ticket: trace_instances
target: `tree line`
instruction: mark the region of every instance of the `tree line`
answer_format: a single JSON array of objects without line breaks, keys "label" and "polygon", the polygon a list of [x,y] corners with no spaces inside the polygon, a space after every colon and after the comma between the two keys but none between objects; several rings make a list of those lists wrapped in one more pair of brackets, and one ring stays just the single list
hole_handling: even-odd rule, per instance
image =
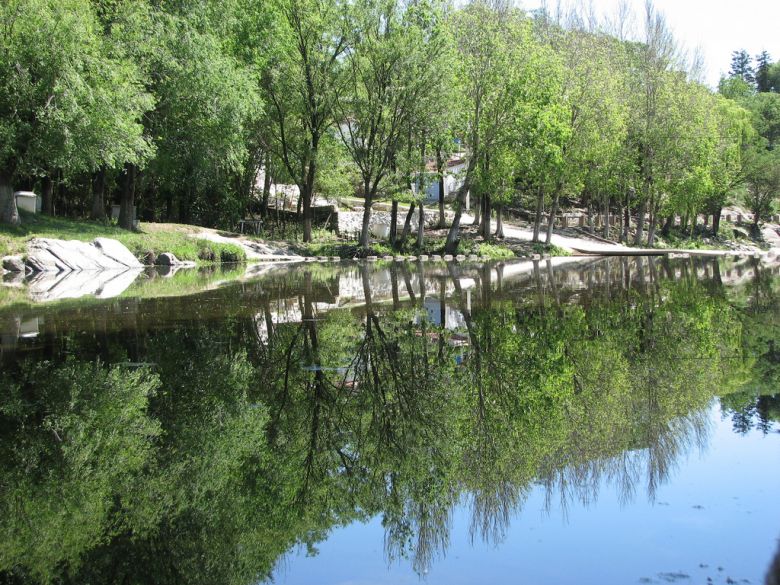
[{"label": "tree line", "polygon": [[[370,215],[377,199],[392,202],[393,229],[402,203],[410,205],[402,235],[391,229],[391,244],[404,240],[415,207],[424,215],[425,180],[442,180],[449,156],[462,153],[467,161],[449,225],[447,249],[456,247],[467,193],[479,206],[474,218],[487,240],[503,233],[503,212],[532,209],[536,239],[551,239],[554,219],[562,206],[575,202],[602,216],[606,237],[616,216],[620,239],[653,246],[659,230],[669,232],[677,216],[692,234],[699,214],[711,215],[716,234],[723,205],[736,199],[752,208],[756,225],[771,212],[780,191],[780,165],[775,147],[780,130],[779,69],[764,52],[754,70],[747,54],[736,53],[730,74],[715,93],[700,81],[700,64],[686,59],[661,15],[649,2],[635,31],[626,13],[604,22],[576,12],[522,11],[506,0],[475,0],[459,8],[444,0],[197,0],[169,3],[146,0],[9,0],[0,6],[3,24],[0,33],[0,222],[19,223],[13,189],[34,187],[42,193],[44,212],[105,218],[107,200],[120,201],[120,226],[132,228],[134,206],[140,218],[229,227],[252,206],[267,214],[271,182],[296,185],[305,241],[311,241],[313,196],[356,196],[365,200],[360,245],[368,248]],[[441,201],[439,225],[446,225]],[[266,180],[256,185],[261,168]],[[418,245],[424,236],[420,221]]]}]

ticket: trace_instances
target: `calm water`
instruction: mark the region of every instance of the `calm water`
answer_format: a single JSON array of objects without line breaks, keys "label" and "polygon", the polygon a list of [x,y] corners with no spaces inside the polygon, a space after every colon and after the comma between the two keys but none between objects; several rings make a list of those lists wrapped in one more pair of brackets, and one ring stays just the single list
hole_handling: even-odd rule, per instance
[{"label": "calm water", "polygon": [[87,300],[0,309],[0,583],[274,583],[295,584],[444,583],[761,583],[780,537],[780,279],[776,269],[753,261],[661,260],[642,257],[497,265],[308,265],[274,270],[260,278],[176,298]]}]

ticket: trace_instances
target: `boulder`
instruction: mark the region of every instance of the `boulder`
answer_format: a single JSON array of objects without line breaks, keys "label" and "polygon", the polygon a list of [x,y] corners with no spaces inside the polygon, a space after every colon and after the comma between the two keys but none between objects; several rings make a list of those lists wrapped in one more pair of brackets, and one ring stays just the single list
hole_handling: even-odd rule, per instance
[{"label": "boulder", "polygon": [[161,266],[167,266],[183,268],[195,267],[196,263],[192,261],[184,261],[180,260],[172,253],[167,252],[161,254],[157,256],[157,260],[156,265]]},{"label": "boulder", "polygon": [[129,268],[141,268],[140,262],[118,241],[105,238],[98,238],[92,243],[73,240],[68,241],[46,238],[34,238],[28,245],[27,266],[34,272],[63,272],[125,270]]},{"label": "boulder", "polygon": [[180,262],[173,253],[166,252],[159,255],[156,260],[156,264],[162,266],[177,266]]},{"label": "boulder", "polygon": [[105,238],[96,238],[94,244],[107,257],[129,268],[142,268],[142,264],[125,246],[116,240]]},{"label": "boulder", "polygon": [[2,258],[2,268],[8,272],[17,273],[25,271],[25,266],[23,261],[20,256],[10,256]]}]

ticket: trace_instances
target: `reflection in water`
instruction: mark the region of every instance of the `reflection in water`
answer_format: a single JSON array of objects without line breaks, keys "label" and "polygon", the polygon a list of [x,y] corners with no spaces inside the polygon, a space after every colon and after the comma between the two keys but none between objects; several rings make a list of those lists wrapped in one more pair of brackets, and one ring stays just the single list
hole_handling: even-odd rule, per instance
[{"label": "reflection in water", "polygon": [[250,583],[269,578],[281,557],[297,543],[314,549],[333,527],[382,515],[388,559],[407,557],[422,574],[448,549],[454,508],[465,501],[471,505],[471,538],[500,543],[534,484],[564,505],[593,502],[603,484],[612,484],[625,502],[645,492],[651,500],[690,448],[705,448],[708,438],[707,407],[718,393],[739,426],[757,424],[746,403],[766,428],[777,418],[776,397],[766,395],[778,382],[778,291],[771,270],[756,263],[722,265],[711,259],[664,260],[640,257],[591,260],[562,259],[502,265],[425,267],[398,262],[386,267],[301,268],[183,298],[144,300],[129,298],[104,303],[0,312],[2,332],[0,385],[8,390],[0,399],[0,569],[7,579],[22,582],[151,581]]}]

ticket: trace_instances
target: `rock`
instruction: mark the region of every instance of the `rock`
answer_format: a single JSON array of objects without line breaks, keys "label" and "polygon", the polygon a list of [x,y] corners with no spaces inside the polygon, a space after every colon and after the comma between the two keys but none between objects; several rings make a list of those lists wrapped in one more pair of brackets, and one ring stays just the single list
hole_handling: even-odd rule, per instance
[{"label": "rock", "polygon": [[9,272],[16,273],[25,271],[25,264],[20,256],[10,256],[2,258],[2,265],[3,269]]},{"label": "rock", "polygon": [[184,261],[180,260],[172,253],[165,252],[167,253],[160,254],[157,258],[157,266],[167,266],[181,268],[186,268],[195,267],[196,263],[192,261]]},{"label": "rock", "polygon": [[156,264],[162,266],[175,266],[180,264],[180,262],[173,253],[166,252],[161,254],[157,257]]},{"label": "rock", "polygon": [[126,247],[116,240],[105,238],[95,238],[94,245],[101,250],[104,255],[125,266],[131,268],[142,268],[142,264],[138,260]]},{"label": "rock", "polygon": [[69,272],[115,270],[125,270],[129,268],[142,268],[140,263],[119,241],[103,238],[98,238],[92,243],[73,240],[68,241],[46,238],[34,238],[28,245],[27,266],[34,272]]}]

